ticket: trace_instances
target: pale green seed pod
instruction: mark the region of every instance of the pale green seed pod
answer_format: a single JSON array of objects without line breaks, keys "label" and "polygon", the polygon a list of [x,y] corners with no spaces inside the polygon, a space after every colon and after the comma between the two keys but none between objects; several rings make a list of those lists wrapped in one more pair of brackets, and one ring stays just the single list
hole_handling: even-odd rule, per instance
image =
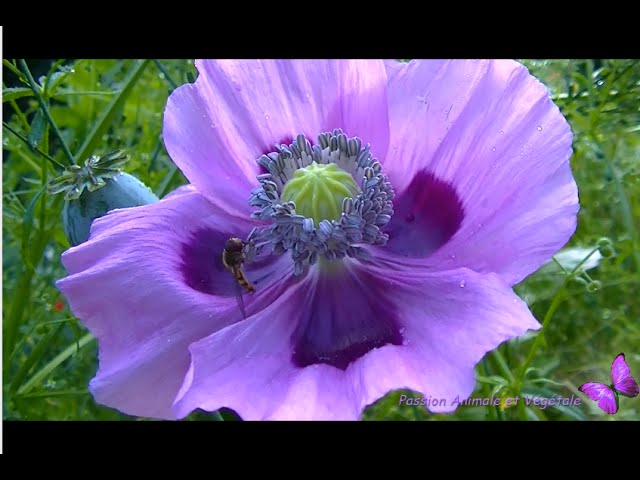
[{"label": "pale green seed pod", "polygon": [[91,223],[96,219],[103,216],[108,212],[115,209],[140,206],[159,201],[158,197],[143,183],[135,177],[127,173],[121,173],[105,180],[105,185],[93,191],[84,190],[78,199],[65,201],[62,213],[63,228],[71,246],[75,246],[89,239]]}]

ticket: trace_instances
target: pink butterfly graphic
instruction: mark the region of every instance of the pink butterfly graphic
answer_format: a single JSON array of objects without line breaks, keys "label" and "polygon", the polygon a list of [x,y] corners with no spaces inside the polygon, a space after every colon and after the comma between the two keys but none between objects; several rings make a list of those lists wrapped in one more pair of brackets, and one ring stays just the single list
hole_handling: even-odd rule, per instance
[{"label": "pink butterfly graphic", "polygon": [[613,361],[611,369],[612,385],[607,385],[596,382],[591,382],[585,383],[579,387],[579,390],[588,395],[590,399],[598,402],[598,406],[606,413],[612,415],[618,412],[619,404],[618,393],[631,398],[639,395],[640,389],[635,379],[631,376],[629,367],[626,362],[624,353],[620,353]]}]

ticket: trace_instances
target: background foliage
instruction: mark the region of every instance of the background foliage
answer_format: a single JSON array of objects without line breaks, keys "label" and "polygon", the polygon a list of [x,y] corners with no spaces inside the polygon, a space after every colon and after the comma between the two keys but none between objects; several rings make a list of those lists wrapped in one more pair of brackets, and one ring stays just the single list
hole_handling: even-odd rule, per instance
[{"label": "background foliage", "polygon": [[[5,419],[140,420],[96,404],[86,388],[97,367],[97,344],[64,305],[53,283],[65,274],[58,257],[69,246],[60,222],[63,197],[46,194],[45,186],[59,171],[52,160],[68,166],[70,154],[80,160],[124,147],[132,157],[125,170],[143,180],[159,197],[187,182],[168,157],[161,139],[162,114],[169,91],[197,76],[192,61],[78,60],[43,62],[31,85],[16,61],[4,59],[3,196],[3,413]],[[640,380],[640,301],[638,294],[640,279],[640,167],[640,62],[629,60],[524,60],[530,71],[544,82],[574,130],[573,169],[581,197],[578,229],[565,251],[515,288],[544,326],[541,334],[531,334],[507,343],[487,356],[478,367],[476,396],[512,397],[516,395],[581,396],[583,404],[542,409],[520,402],[513,408],[463,406],[450,415],[432,415],[423,408],[397,405],[401,393],[412,397],[412,392],[394,392],[368,408],[362,418],[401,420],[519,419],[546,420],[602,419],[614,421],[640,418],[640,398],[621,398],[619,414],[609,417],[576,389],[586,381],[609,382],[610,364],[617,353],[624,352],[635,378]],[[197,411],[188,420],[220,419]],[[41,107],[41,100],[57,128],[52,129]],[[222,411],[223,419],[236,419],[232,412]],[[49,154],[49,160],[33,149]],[[39,65],[29,62],[34,73]]]}]

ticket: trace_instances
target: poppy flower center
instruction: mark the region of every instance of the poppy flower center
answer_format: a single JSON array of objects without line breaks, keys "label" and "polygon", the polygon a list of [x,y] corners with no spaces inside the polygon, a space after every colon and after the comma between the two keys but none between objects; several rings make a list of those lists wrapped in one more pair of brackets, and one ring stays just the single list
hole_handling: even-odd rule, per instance
[{"label": "poppy flower center", "polygon": [[302,215],[313,219],[315,223],[319,223],[323,220],[340,220],[343,199],[357,195],[358,189],[352,176],[334,164],[321,165],[314,161],[308,166],[299,169],[294,173],[294,177],[285,184],[281,197],[283,201],[291,201],[295,203],[297,212]]},{"label": "poppy flower center", "polygon": [[363,147],[360,139],[356,137],[349,138],[339,129],[318,135],[318,143],[314,146],[301,134],[289,145],[276,145],[276,151],[262,156],[256,161],[269,172],[256,177],[261,185],[250,193],[250,205],[259,208],[251,216],[271,223],[268,227],[254,228],[247,239],[244,253],[247,263],[264,254],[281,255],[290,250],[294,263],[294,273],[299,276],[307,266],[314,264],[321,258],[331,262],[348,256],[361,261],[367,261],[372,257],[365,245],[385,245],[389,237],[380,230],[392,219],[394,192],[378,161],[372,155],[368,144]]}]

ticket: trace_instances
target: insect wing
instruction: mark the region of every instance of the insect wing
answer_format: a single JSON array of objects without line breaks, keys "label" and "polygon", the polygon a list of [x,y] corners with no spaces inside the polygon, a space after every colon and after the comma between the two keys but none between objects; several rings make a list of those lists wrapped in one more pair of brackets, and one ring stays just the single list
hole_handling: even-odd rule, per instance
[{"label": "insect wing", "polygon": [[631,376],[629,367],[626,362],[624,353],[620,353],[614,360],[612,364],[611,372],[614,389],[619,392],[619,393],[628,397],[635,397],[640,393],[640,389],[636,380]]},{"label": "insect wing", "polygon": [[615,414],[618,409],[618,400],[616,394],[609,386],[596,382],[589,382],[580,386],[579,390],[588,395],[590,399],[597,401],[599,407],[608,414]]},{"label": "insect wing", "polygon": [[233,281],[236,299],[243,318],[246,319],[246,314],[243,297],[242,293],[242,289],[239,283],[235,277],[234,275]]}]

